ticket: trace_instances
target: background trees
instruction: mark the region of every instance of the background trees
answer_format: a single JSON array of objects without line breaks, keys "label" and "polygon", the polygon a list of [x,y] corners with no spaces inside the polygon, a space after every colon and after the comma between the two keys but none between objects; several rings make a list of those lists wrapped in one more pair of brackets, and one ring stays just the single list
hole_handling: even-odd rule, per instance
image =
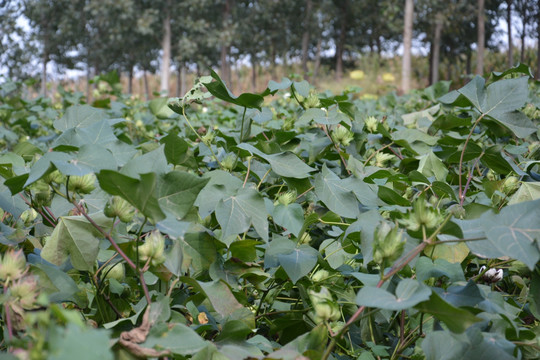
[{"label": "background trees", "polygon": [[[415,72],[417,82],[430,83],[457,75],[470,74],[473,64],[479,72],[492,69],[493,64],[482,66],[482,43],[491,51],[499,51],[502,34],[496,34],[495,29],[500,22],[512,22],[506,42],[511,49],[514,44],[511,29],[519,38],[520,62],[534,61],[525,49],[535,43],[529,34],[538,34],[539,6],[538,1],[516,0],[416,0],[400,2],[385,0],[305,0],[292,2],[283,0],[158,0],[2,0],[0,4],[0,69],[7,77],[20,78],[41,74],[42,90],[45,94],[48,72],[61,73],[70,68],[84,71],[89,80],[95,75],[115,69],[127,77],[127,91],[132,93],[134,77],[160,71],[160,91],[167,93],[173,86],[169,74],[176,72],[176,93],[182,93],[185,88],[186,71],[199,72],[206,67],[219,68],[223,79],[229,83],[234,82],[232,72],[250,77],[251,87],[256,90],[260,71],[276,76],[276,67],[294,65],[294,71],[314,82],[322,64],[339,82],[347,69],[358,68],[365,58],[370,58],[376,66],[397,55],[400,60],[402,53],[407,59],[410,42],[413,56],[428,55],[425,64],[429,63],[429,76]],[[410,33],[404,32],[405,4],[412,4],[415,14]],[[408,90],[408,61],[404,61],[402,90]],[[506,64],[513,63],[511,50]]]}]

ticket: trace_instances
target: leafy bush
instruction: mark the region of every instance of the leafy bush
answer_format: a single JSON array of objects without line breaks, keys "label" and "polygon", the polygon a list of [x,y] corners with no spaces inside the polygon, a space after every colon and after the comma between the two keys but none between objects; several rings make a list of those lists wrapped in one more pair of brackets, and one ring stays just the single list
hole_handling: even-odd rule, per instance
[{"label": "leafy bush", "polygon": [[316,93],[307,82],[271,81],[263,94],[232,95],[216,73],[200,79],[183,99],[155,99],[146,103],[114,93],[116,101],[106,96],[89,107],[78,93],[63,92],[57,104],[45,99],[27,100],[17,95],[17,85],[6,81],[0,88],[1,141],[6,149],[0,156],[0,174],[5,180],[0,187],[1,226],[2,344],[6,358],[101,359],[149,357],[208,359],[275,359],[540,358],[540,192],[537,89],[526,67],[520,66],[484,79],[478,76],[459,90],[448,92],[449,83],[443,82],[400,98],[392,93],[378,99],[358,99],[356,93]]}]

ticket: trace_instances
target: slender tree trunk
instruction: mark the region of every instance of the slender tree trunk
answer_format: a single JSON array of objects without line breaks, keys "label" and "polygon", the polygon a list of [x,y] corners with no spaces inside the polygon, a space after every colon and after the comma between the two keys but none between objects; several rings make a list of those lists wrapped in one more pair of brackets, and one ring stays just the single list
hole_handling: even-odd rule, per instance
[{"label": "slender tree trunk", "polygon": [[183,96],[185,95],[187,90],[186,87],[187,76],[186,67],[183,63],[181,66],[181,73],[180,71],[181,79],[181,85],[180,92],[181,96]]},{"label": "slender tree trunk", "polygon": [[471,65],[472,59],[472,54],[469,50],[466,55],[466,73],[467,75],[472,73],[472,63]]},{"label": "slender tree trunk", "polygon": [[87,64],[86,79],[86,100],[89,104],[91,95],[90,91],[91,89],[90,83],[91,75],[91,69],[89,64]]},{"label": "slender tree trunk", "polygon": [[443,17],[442,13],[437,13],[436,15],[435,34],[434,32],[433,51],[432,72],[431,85],[439,81],[439,74],[440,54],[441,38],[443,26]]},{"label": "slender tree trunk", "polygon": [[476,74],[483,75],[484,69],[484,61],[485,39],[485,7],[484,9],[485,1],[483,0],[477,0],[478,5],[477,28],[477,59]]},{"label": "slender tree trunk", "polygon": [[134,68],[132,65],[129,70],[128,77],[128,94],[132,94],[133,92],[133,84]]},{"label": "slender tree trunk", "polygon": [[[525,63],[525,35],[526,33],[524,29],[521,34],[521,44],[520,61],[521,63]],[[522,25],[525,26],[525,24]]]},{"label": "slender tree trunk", "polygon": [[256,92],[257,86],[257,69],[256,58],[252,53],[251,58],[251,81],[252,91],[255,92]]},{"label": "slender tree trunk", "polygon": [[275,42],[273,39],[271,42],[270,61],[270,72],[273,79],[275,79],[277,78],[276,69],[276,55]]},{"label": "slender tree trunk", "polygon": [[537,38],[537,62],[536,79],[539,80],[540,78],[540,0],[538,0],[538,2],[537,6],[539,10],[537,14],[537,33],[538,31]]},{"label": "slender tree trunk", "polygon": [[508,34],[507,32],[508,37],[507,42],[508,40],[508,60],[507,67],[510,68],[513,66],[513,48],[512,27],[512,13],[511,15],[512,7],[512,0],[506,0],[507,6],[507,12],[506,17],[508,28]]},{"label": "slender tree trunk", "polygon": [[343,56],[345,43],[346,31],[346,17],[345,10],[343,10],[340,28],[339,36],[337,40],[336,53],[336,79],[338,82],[341,81],[343,74]]},{"label": "slender tree trunk", "polygon": [[[229,46],[226,41],[222,41],[220,58],[221,62],[221,76],[223,80],[230,84],[231,80],[230,68],[228,62]],[[225,0],[222,17],[223,33],[230,31],[230,26],[231,4],[231,0]]]},{"label": "slender tree trunk", "polygon": [[405,7],[404,23],[403,38],[403,45],[404,49],[403,51],[402,74],[402,80],[401,87],[404,94],[410,90],[411,78],[411,58],[412,36],[413,27],[414,7],[414,0],[406,0]]},{"label": "slender tree trunk", "polygon": [[145,94],[146,100],[149,100],[150,94],[149,84],[148,80],[147,71],[145,70],[143,75],[144,81]]},{"label": "slender tree trunk", "polygon": [[433,63],[434,55],[433,57],[434,49],[433,39],[430,43],[429,63],[428,85],[432,85],[433,71]]},{"label": "slender tree trunk", "polygon": [[175,95],[176,97],[180,97],[180,95],[181,89],[180,91],[181,83],[181,78],[180,69],[178,69],[176,75],[176,88]]},{"label": "slender tree trunk", "polygon": [[166,1],[166,8],[165,10],[167,14],[163,21],[163,30],[162,47],[163,55],[162,59],[161,76],[161,84],[160,91],[167,96],[169,93],[170,62],[171,56],[171,20],[170,13],[171,9],[171,4],[170,0]]},{"label": "slender tree trunk", "polygon": [[313,6],[312,0],[306,0],[306,8],[304,22],[304,30],[302,38],[302,70],[304,74],[304,79],[309,79],[308,72],[308,65],[307,67],[308,59],[308,54],[310,38],[310,28],[312,8]]},{"label": "slender tree trunk", "polygon": [[318,73],[320,68],[321,59],[322,41],[322,33],[317,42],[317,44],[315,58],[313,73],[313,81],[316,82],[317,80]]},{"label": "slender tree trunk", "polygon": [[42,72],[41,87],[42,96],[45,97],[47,96],[47,69],[48,59],[48,55],[46,51],[44,51],[42,58]]}]

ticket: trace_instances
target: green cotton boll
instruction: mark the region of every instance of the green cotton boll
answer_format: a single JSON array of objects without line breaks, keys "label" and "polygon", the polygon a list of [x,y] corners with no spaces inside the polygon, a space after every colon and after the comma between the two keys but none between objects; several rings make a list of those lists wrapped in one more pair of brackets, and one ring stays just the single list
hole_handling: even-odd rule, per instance
[{"label": "green cotton boll", "polygon": [[379,264],[384,268],[388,266],[400,257],[404,249],[405,243],[403,239],[403,234],[397,226],[392,227],[388,222],[382,222],[375,230],[375,237],[373,245],[373,258],[374,262]]},{"label": "green cotton boll", "polygon": [[114,264],[110,264],[105,267],[102,271],[105,276],[106,279],[114,279],[120,282],[124,281],[125,275],[125,268],[123,263],[118,263]]},{"label": "green cotton boll", "polygon": [[378,131],[377,130],[378,121],[374,116],[370,116],[365,119],[364,123],[366,130],[370,132],[370,133],[374,133]]},{"label": "green cotton boll", "polygon": [[122,198],[117,196],[113,196],[106,205],[104,212],[105,215],[110,218],[118,217],[121,221],[126,223],[131,222],[133,218],[135,213],[135,209],[132,205]]},{"label": "green cotton boll", "polygon": [[338,126],[335,130],[333,130],[331,135],[332,139],[335,143],[345,147],[349,146],[349,145],[354,138],[354,134],[346,128],[342,126]]},{"label": "green cotton boll", "polygon": [[236,164],[236,158],[234,155],[230,154],[226,156],[221,162],[222,167],[227,171],[230,172],[233,170]]},{"label": "green cotton boll", "polygon": [[519,179],[515,176],[507,176],[503,184],[502,189],[503,193],[507,195],[511,195],[513,193],[520,187],[520,183]]},{"label": "green cotton boll", "polygon": [[305,99],[304,104],[305,108],[319,108],[321,105],[320,101],[316,92],[312,91],[310,91],[310,93],[306,100]]},{"label": "green cotton boll", "polygon": [[279,203],[286,206],[295,202],[297,194],[295,190],[290,190],[286,192],[279,195],[278,200]]},{"label": "green cotton boll", "polygon": [[96,176],[92,173],[82,176],[70,176],[69,181],[68,189],[71,191],[82,194],[88,194],[92,192],[95,188],[95,184]]},{"label": "green cotton boll", "polygon": [[165,239],[161,233],[157,230],[153,230],[146,238],[144,244],[140,245],[138,249],[139,253],[139,259],[145,263],[149,261],[152,266],[157,266],[166,261],[164,252],[165,248]]},{"label": "green cotton boll", "polygon": [[0,257],[0,280],[5,282],[8,280],[15,280],[23,276],[26,270],[26,260],[22,250],[14,251],[16,250],[10,250]]}]

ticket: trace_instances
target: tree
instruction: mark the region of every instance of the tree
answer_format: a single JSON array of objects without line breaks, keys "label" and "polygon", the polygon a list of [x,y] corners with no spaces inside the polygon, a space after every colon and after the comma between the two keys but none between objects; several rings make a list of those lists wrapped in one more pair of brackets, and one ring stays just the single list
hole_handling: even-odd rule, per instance
[{"label": "tree", "polygon": [[27,34],[22,26],[16,20],[22,16],[23,10],[22,4],[17,1],[5,1],[0,3],[0,69],[5,69],[7,77],[11,79],[22,80],[32,75],[33,71],[30,65],[37,50],[34,43],[30,41]]},{"label": "tree", "polygon": [[[525,63],[525,50],[526,46],[525,41],[527,34],[532,33],[532,28],[535,16],[536,16],[535,5],[532,0],[515,0],[515,9],[521,21],[521,27],[518,32],[520,37],[521,42],[520,61],[521,63]],[[531,32],[528,31],[531,30]]]},{"label": "tree", "polygon": [[508,29],[507,35],[508,47],[508,62],[507,64],[508,68],[512,67],[513,65],[513,48],[512,27],[512,0],[506,0],[507,7],[506,18]]},{"label": "tree", "polygon": [[476,74],[483,75],[484,60],[485,38],[485,0],[477,0],[478,7],[477,12],[477,59]]},{"label": "tree", "polygon": [[162,56],[161,77],[161,92],[168,96],[169,90],[169,76],[171,53],[171,19],[170,10],[171,4],[170,0],[166,0],[164,9],[165,15],[163,19],[162,53],[163,52]]},{"label": "tree", "polygon": [[402,75],[402,83],[401,87],[403,92],[407,92],[410,90],[411,74],[411,53],[412,41],[413,29],[414,7],[414,0],[406,0],[405,7],[404,23],[403,38],[403,52]]},{"label": "tree", "polygon": [[313,4],[312,0],[306,0],[305,5],[306,3],[305,10],[305,15],[303,23],[304,30],[302,38],[302,70],[304,73],[304,78],[307,79],[308,77],[308,66],[307,68],[309,46],[311,29],[311,20],[312,16]]}]

